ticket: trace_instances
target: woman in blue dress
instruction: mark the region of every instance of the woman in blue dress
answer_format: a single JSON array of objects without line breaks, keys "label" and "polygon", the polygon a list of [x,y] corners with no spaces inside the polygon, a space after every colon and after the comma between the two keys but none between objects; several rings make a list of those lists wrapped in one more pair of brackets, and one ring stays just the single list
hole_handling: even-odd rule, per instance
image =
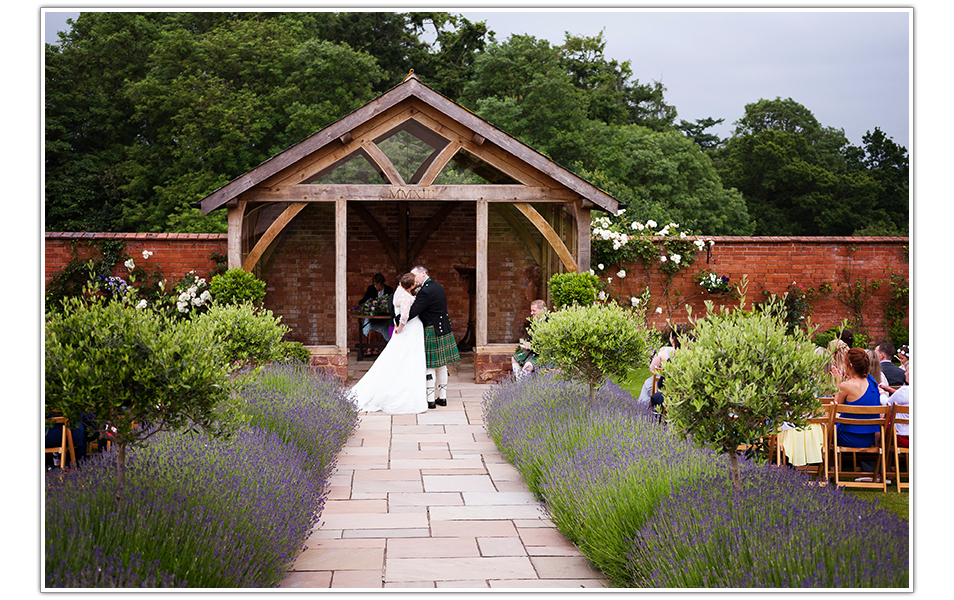
[{"label": "woman in blue dress", "polygon": [[[881,406],[880,395],[878,385],[868,373],[869,369],[869,358],[866,352],[858,348],[852,348],[847,352],[844,373],[835,370],[836,377],[842,382],[837,385],[839,390],[834,397],[835,403],[843,403],[855,406]],[[875,434],[881,430],[875,425],[856,425],[842,424],[837,427],[837,443],[841,446],[860,448],[870,447],[876,443]],[[878,415],[852,415],[853,418],[862,419],[878,418]]]}]

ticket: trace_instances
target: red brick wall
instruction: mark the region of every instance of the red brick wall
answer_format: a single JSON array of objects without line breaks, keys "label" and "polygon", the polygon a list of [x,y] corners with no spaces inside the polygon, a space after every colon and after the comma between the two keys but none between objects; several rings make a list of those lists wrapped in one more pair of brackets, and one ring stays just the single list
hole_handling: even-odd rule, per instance
[{"label": "red brick wall", "polygon": [[[825,281],[835,288],[831,294],[818,294],[810,320],[823,330],[838,324],[850,315],[848,308],[837,299],[838,288],[845,284],[845,271],[850,270],[850,280],[881,280],[881,286],[865,305],[864,320],[870,334],[869,342],[879,342],[886,338],[883,320],[884,305],[890,296],[889,276],[893,273],[909,277],[908,238],[867,237],[863,238],[831,237],[778,238],[772,237],[713,237],[715,242],[707,265],[705,251],[696,255],[695,263],[689,268],[681,270],[673,280],[669,296],[675,299],[676,293],[689,302],[681,303],[671,314],[663,301],[663,315],[652,313],[650,322],[657,327],[663,327],[669,317],[673,323],[686,323],[688,319],[686,305],[691,306],[694,318],[705,314],[705,300],[713,300],[716,305],[735,305],[737,301],[707,294],[693,278],[702,269],[708,269],[729,277],[732,284],[738,284],[744,275],[748,276],[747,303],[762,302],[766,297],[763,291],[781,295],[794,280],[805,288],[818,288]],[[640,293],[650,281],[654,302],[659,302],[663,294],[664,278],[659,268],[654,268],[651,279],[644,267],[640,264],[628,266],[626,277],[621,280],[613,273],[604,273],[614,279],[610,284],[613,291],[626,297]]]},{"label": "red brick wall", "polygon": [[[84,261],[98,256],[95,246],[87,243],[101,240],[114,239],[126,240],[126,253],[138,264],[148,268],[160,268],[165,278],[171,280],[179,280],[194,269],[200,277],[205,277],[213,271],[216,265],[212,253],[227,254],[227,236],[223,234],[193,234],[179,233],[171,234],[149,233],[78,233],[48,232],[45,241],[45,283],[73,258],[72,248],[75,244],[77,256]],[[120,263],[114,270],[114,274],[124,276],[127,269]],[[150,250],[154,254],[148,259],[142,259],[142,250]]]},{"label": "red brick wall", "polygon": [[[703,290],[691,279],[702,268],[712,269],[738,283],[744,273],[749,276],[748,302],[762,301],[762,291],[779,294],[794,280],[808,288],[829,281],[836,290],[844,280],[844,270],[850,267],[853,278],[881,279],[881,287],[866,305],[865,318],[873,342],[884,338],[883,307],[890,293],[888,268],[909,278],[908,238],[791,238],[716,237],[708,265],[705,252],[698,254],[694,265],[674,278],[669,295],[688,299],[695,316],[703,315],[706,298],[725,305],[732,301],[699,293]],[[282,317],[292,331],[289,338],[310,345],[334,345],[334,213],[331,205],[314,204],[305,209],[289,226],[270,259],[262,265],[261,278],[267,282],[266,306]],[[489,212],[488,343],[515,343],[531,300],[540,294],[539,274],[526,248],[502,217],[493,210]],[[46,233],[45,272],[47,281],[70,260],[70,241],[78,241],[79,257],[88,258],[92,251],[81,240],[125,239],[128,254],[140,262],[142,249],[154,252],[149,261],[160,267],[167,278],[180,278],[193,269],[203,276],[213,269],[212,253],[226,254],[226,235],[222,234],[82,233]],[[432,235],[416,262],[424,265],[447,290],[450,319],[458,339],[466,332],[469,308],[466,283],[453,266],[476,264],[475,204],[461,203]],[[353,209],[348,212],[348,304],[355,307],[375,272],[383,272],[390,286],[396,285],[397,273],[379,242]],[[623,281],[613,274],[612,290],[624,296],[638,294],[650,281],[655,302],[662,296],[664,278],[657,268],[650,277],[642,265],[630,265]],[[818,297],[811,320],[825,328],[838,324],[850,314],[834,293]],[[435,203],[411,203],[410,232],[419,232],[441,206]],[[394,205],[365,203],[386,231],[397,231],[397,215]],[[683,323],[688,319],[684,303],[672,312],[672,322]],[[652,314],[651,323],[661,328],[669,315],[665,308],[662,315]],[[348,345],[356,343],[357,323],[349,326]]]}]

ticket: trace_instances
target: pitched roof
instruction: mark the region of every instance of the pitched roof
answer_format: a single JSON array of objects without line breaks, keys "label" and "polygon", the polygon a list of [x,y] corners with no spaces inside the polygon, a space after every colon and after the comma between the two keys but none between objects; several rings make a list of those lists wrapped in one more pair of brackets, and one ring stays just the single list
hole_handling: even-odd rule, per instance
[{"label": "pitched roof", "polygon": [[234,198],[348,133],[356,127],[410,97],[414,97],[456,121],[532,167],[546,174],[561,185],[594,203],[597,207],[615,214],[619,203],[615,198],[523,143],[519,141],[422,83],[412,71],[402,83],[304,140],[260,164],[202,199],[200,205],[204,214],[221,207]]}]

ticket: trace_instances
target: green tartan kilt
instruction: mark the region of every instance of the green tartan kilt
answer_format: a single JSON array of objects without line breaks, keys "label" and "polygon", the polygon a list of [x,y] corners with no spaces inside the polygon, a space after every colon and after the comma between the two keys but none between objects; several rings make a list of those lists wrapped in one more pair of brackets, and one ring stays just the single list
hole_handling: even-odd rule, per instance
[{"label": "green tartan kilt", "polygon": [[426,361],[426,368],[435,368],[443,366],[450,362],[455,362],[461,360],[453,333],[437,337],[433,326],[426,326],[425,331],[424,342]]}]

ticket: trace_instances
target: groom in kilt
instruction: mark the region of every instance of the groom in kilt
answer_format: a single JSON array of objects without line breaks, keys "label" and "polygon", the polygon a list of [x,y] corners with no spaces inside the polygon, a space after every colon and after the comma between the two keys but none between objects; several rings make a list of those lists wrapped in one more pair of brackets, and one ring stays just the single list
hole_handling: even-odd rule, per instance
[{"label": "groom in kilt", "polygon": [[427,394],[428,407],[432,409],[439,405],[446,407],[447,363],[460,360],[447,311],[446,292],[440,284],[429,278],[427,269],[422,266],[416,266],[411,271],[415,276],[415,282],[419,289],[409,312],[409,319],[419,316],[424,328],[424,343],[426,360]]}]

